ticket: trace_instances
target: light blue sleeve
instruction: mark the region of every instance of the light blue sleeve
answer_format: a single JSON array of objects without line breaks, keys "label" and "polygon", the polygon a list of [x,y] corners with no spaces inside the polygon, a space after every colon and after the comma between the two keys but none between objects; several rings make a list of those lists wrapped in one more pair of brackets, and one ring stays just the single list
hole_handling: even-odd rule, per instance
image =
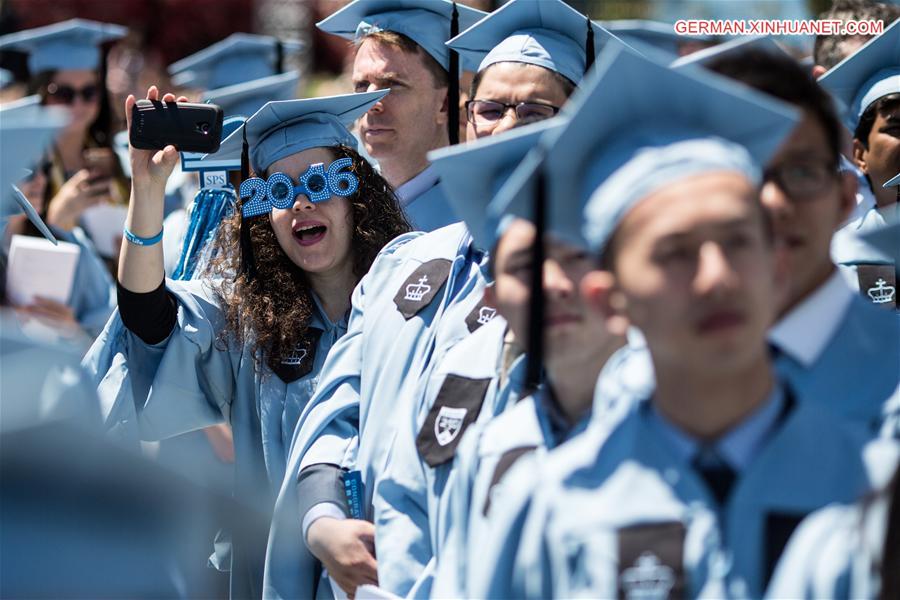
[{"label": "light blue sleeve", "polygon": [[316,392],[303,411],[295,429],[284,479],[276,501],[266,552],[263,585],[263,599],[310,598],[316,596],[316,588],[320,581],[321,566],[308,549],[302,535],[302,519],[297,494],[297,481],[301,470],[313,464],[328,463],[347,469],[354,469],[359,437],[359,400],[365,283],[365,277],[352,293],[350,314],[347,331],[332,347],[323,365]]},{"label": "light blue sleeve", "polygon": [[534,584],[534,579],[542,574],[536,574],[526,581],[518,565],[528,557],[519,557],[519,548],[525,538],[525,526],[531,521],[532,505],[538,481],[533,472],[538,461],[534,455],[526,455],[519,460],[504,477],[502,484],[494,487],[491,494],[491,502],[484,539],[469,539],[467,586],[470,597],[485,598],[522,598]]},{"label": "light blue sleeve", "polygon": [[[387,465],[373,496],[378,564],[379,587],[397,595],[408,596],[416,588],[415,597],[427,596],[432,577],[422,580],[429,563],[434,557],[430,526],[429,489],[441,485],[446,478],[434,478],[425,470],[431,470],[421,457],[416,445],[416,438],[425,414],[432,404],[444,380],[444,374],[428,378],[424,392],[418,392],[404,399],[397,413],[405,421],[400,423],[388,456]],[[436,469],[446,471],[450,465],[439,465]],[[432,494],[439,495],[439,490],[432,490]],[[419,402],[419,397],[429,399]]]},{"label": "light blue sleeve", "polygon": [[[117,311],[82,361],[97,384],[108,428],[134,428],[141,440],[159,440],[215,424],[230,418],[230,409],[242,354],[239,350],[228,351],[216,337],[225,326],[221,312],[201,282],[167,282],[167,289],[176,299],[178,306],[176,325],[167,339],[155,345],[146,344],[124,326]],[[253,369],[243,369],[244,376],[252,377]]]},{"label": "light blue sleeve", "polygon": [[[859,596],[851,595],[851,581],[853,574],[853,553],[859,550],[853,540],[859,536],[855,530],[861,526],[860,512],[856,507],[835,505],[816,512],[801,523],[791,539],[777,566],[766,594],[767,598],[812,598],[848,599],[858,597],[874,597],[874,595]],[[865,573],[867,587],[870,573]]]},{"label": "light blue sleeve", "polygon": [[72,309],[79,324],[91,337],[97,336],[109,318],[116,305],[115,284],[106,265],[85,233],[79,227],[69,232],[62,232],[60,239],[76,244],[81,248],[74,277],[72,292],[69,299],[69,305]]},{"label": "light blue sleeve", "polygon": [[473,509],[481,511],[481,507],[472,506],[472,489],[479,466],[478,453],[479,444],[486,422],[476,423],[465,432],[455,454],[451,480],[441,501],[440,513],[446,517],[439,525],[439,537],[436,552],[436,569],[431,596],[437,598],[454,598],[473,597],[466,586],[467,552],[470,543],[469,536],[469,524]]}]

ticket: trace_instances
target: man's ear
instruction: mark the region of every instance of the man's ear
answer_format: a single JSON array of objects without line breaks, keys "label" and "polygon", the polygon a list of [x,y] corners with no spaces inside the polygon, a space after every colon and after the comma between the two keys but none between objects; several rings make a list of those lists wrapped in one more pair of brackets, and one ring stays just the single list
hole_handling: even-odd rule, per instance
[{"label": "man's ear", "polygon": [[589,310],[599,314],[604,318],[608,330],[614,335],[625,336],[630,325],[626,312],[627,301],[621,291],[617,288],[615,276],[609,271],[598,270],[587,273],[580,282],[580,293]]},{"label": "man's ear", "polygon": [[867,156],[868,152],[866,148],[860,140],[854,138],[852,141],[852,159],[854,163],[863,173],[868,174],[867,169]]}]

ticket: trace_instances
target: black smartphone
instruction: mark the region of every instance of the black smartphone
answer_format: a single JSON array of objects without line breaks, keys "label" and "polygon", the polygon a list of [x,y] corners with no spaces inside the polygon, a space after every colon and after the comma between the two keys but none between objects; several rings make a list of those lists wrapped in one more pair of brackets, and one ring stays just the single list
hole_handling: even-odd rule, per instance
[{"label": "black smartphone", "polygon": [[148,150],[159,150],[171,144],[182,152],[194,152],[211,153],[217,151],[220,145],[223,120],[222,108],[213,104],[191,103],[166,103],[142,99],[137,101],[132,110],[132,120],[129,135],[130,143],[134,148]]}]

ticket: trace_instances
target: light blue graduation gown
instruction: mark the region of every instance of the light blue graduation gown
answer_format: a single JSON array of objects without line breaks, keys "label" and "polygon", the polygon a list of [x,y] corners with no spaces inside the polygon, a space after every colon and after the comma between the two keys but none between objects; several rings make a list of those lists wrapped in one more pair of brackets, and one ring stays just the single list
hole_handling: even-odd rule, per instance
[{"label": "light blue graduation gown", "polygon": [[852,501],[880,483],[887,466],[896,464],[897,446],[893,440],[868,441],[870,433],[809,402],[794,402],[736,481],[725,506],[719,508],[700,475],[653,426],[650,402],[637,402],[612,432],[590,431],[550,455],[519,496],[501,505],[492,505],[490,518],[501,517],[491,526],[487,552],[482,554],[484,566],[474,579],[473,595],[481,597],[614,597],[627,590],[690,597],[762,597],[768,575],[791,531],[803,516],[830,503]]},{"label": "light blue graduation gown", "polygon": [[78,245],[81,250],[78,260],[74,277],[72,291],[68,302],[79,324],[92,338],[100,333],[116,306],[116,294],[115,285],[108,269],[87,235],[79,226],[69,231],[52,228],[54,235],[60,240]]},{"label": "light blue graduation gown", "polygon": [[[444,496],[439,514],[443,537],[440,545],[433,591],[433,597],[473,597],[467,585],[472,577],[472,571],[481,568],[481,541],[487,537],[487,515],[494,493],[502,497],[507,475],[522,458],[526,462],[540,460],[547,452],[580,433],[590,424],[606,428],[617,422],[635,399],[653,386],[652,367],[644,344],[640,341],[619,349],[607,362],[598,378],[591,415],[572,429],[563,432],[553,426],[544,403],[528,396],[491,421],[477,424],[468,431],[457,450],[453,471],[452,482]],[[521,359],[510,374],[510,386],[521,390],[525,361]]]},{"label": "light blue graduation gown", "polygon": [[[386,468],[373,497],[380,587],[400,596],[427,597],[430,592],[434,561],[440,538],[438,526],[445,527],[445,521],[439,515],[439,504],[452,476],[453,453],[467,429],[487,422],[504,410],[522,385],[500,385],[500,373],[507,323],[500,317],[495,317],[449,350],[423,385],[424,389],[407,397],[408,405],[398,412],[398,417],[408,421],[400,424],[388,458]],[[446,414],[450,419],[447,429],[437,422]],[[485,315],[490,316],[496,311],[487,306]]]},{"label": "light blue graduation gown", "polygon": [[319,573],[302,537],[296,494],[296,479],[300,471],[311,464],[326,463],[361,472],[365,495],[363,507],[370,519],[372,515],[371,500],[391,446],[405,396],[414,392],[441,354],[470,333],[466,321],[482,301],[485,278],[483,271],[486,255],[474,247],[464,224],[458,223],[427,234],[405,234],[387,245],[354,291],[347,335],[334,346],[323,368],[318,390],[303,412],[294,437],[288,471],[276,505],[266,562],[265,595],[271,598],[311,597]]},{"label": "light blue graduation gown", "polygon": [[[306,346],[292,356],[294,364],[281,366],[303,375],[287,384],[264,361],[259,368],[249,347],[224,349],[216,337],[225,327],[224,316],[205,281],[166,281],[167,289],[178,302],[177,323],[170,336],[159,344],[149,345],[128,330],[116,313],[83,361],[94,378],[101,397],[108,406],[107,428],[122,435],[135,434],[145,440],[159,440],[226,421],[232,426],[235,450],[235,497],[268,516],[284,476],[290,441],[299,416],[314,392],[323,363],[330,348],[346,332],[346,321],[331,322],[316,301]],[[260,597],[267,531],[246,539],[233,539],[232,597]]]},{"label": "light blue graduation gown", "polygon": [[820,406],[824,406],[837,413],[868,425],[872,430],[880,428],[888,421],[895,421],[900,387],[900,314],[873,306],[858,296],[854,296],[826,347],[810,367],[805,367],[789,356],[783,355],[776,360],[776,366],[797,393],[800,400],[807,399]]},{"label": "light blue graduation gown", "polygon": [[415,230],[430,232],[460,221],[455,213],[448,201],[439,182],[437,182],[404,206],[404,212]]}]

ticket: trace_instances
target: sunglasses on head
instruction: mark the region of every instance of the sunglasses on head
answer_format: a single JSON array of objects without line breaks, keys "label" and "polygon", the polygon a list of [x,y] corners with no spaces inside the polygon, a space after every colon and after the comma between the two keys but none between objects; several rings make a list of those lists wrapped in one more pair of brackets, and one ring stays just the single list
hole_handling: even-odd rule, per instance
[{"label": "sunglasses on head", "polygon": [[99,89],[96,84],[91,84],[79,89],[73,87],[65,84],[50,83],[47,87],[47,94],[49,99],[65,104],[72,104],[79,95],[84,102],[89,103],[93,101],[98,97]]}]

